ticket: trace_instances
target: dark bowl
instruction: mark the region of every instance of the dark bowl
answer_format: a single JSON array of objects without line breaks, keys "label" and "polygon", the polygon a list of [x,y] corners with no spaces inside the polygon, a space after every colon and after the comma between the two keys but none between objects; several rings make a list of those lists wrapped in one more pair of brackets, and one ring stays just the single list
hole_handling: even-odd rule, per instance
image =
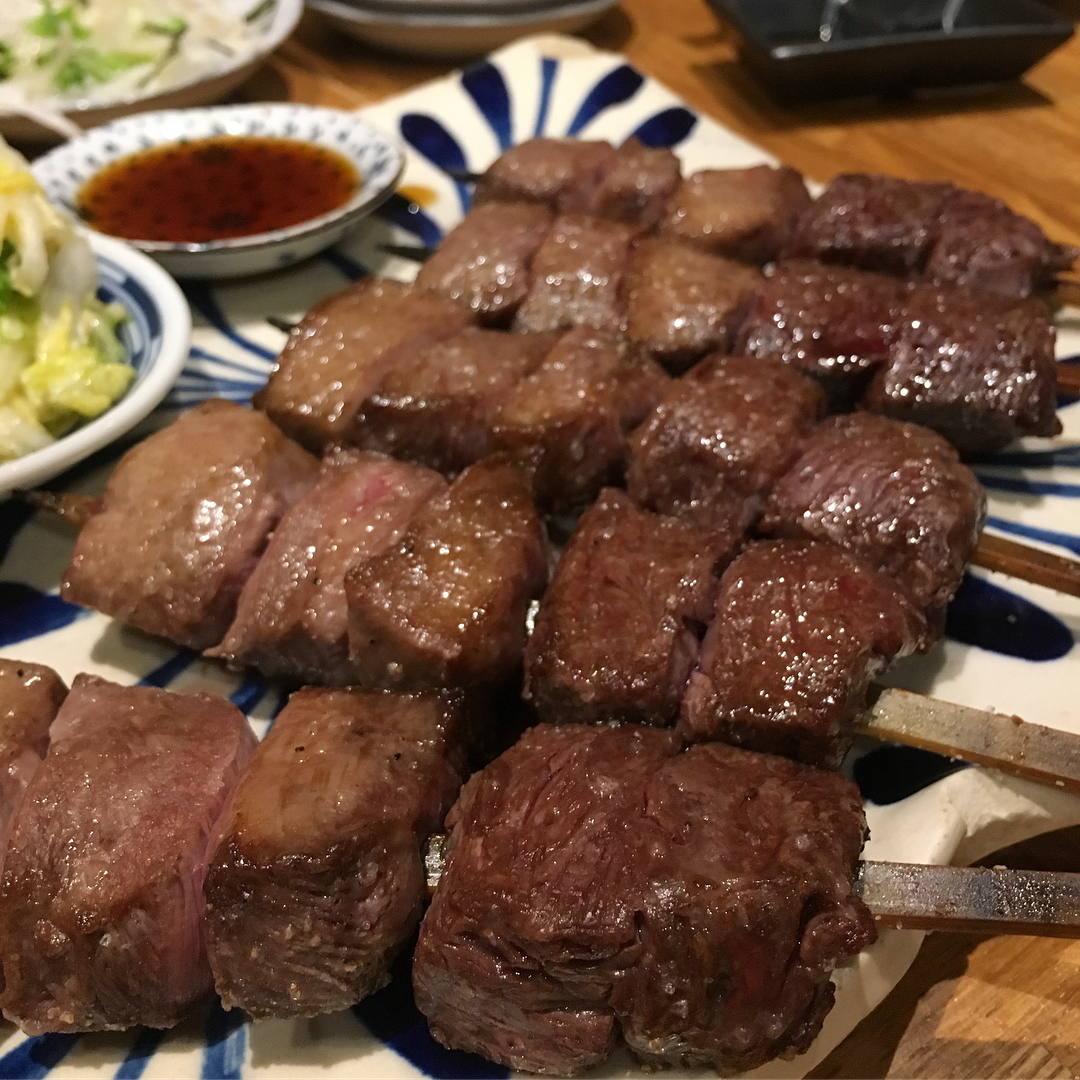
[{"label": "dark bowl", "polygon": [[824,98],[893,94],[916,88],[999,82],[1016,78],[1073,34],[1073,24],[1034,0],[708,0],[740,35],[742,60],[782,100],[793,103]]}]

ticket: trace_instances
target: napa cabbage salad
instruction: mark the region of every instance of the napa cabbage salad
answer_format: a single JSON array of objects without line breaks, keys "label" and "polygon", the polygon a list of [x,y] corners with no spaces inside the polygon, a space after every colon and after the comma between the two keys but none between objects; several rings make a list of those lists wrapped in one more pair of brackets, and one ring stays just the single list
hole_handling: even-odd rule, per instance
[{"label": "napa cabbage salad", "polygon": [[0,5],[0,107],[56,98],[89,102],[113,101],[175,86],[215,73],[224,65],[253,56],[277,0],[253,0],[246,9],[216,0],[5,0]]},{"label": "napa cabbage salad", "polygon": [[135,376],[116,332],[126,313],[120,304],[105,304],[97,299],[97,263],[87,240],[50,204],[21,156],[0,139],[0,463],[45,447],[77,425],[106,411],[127,389]]}]

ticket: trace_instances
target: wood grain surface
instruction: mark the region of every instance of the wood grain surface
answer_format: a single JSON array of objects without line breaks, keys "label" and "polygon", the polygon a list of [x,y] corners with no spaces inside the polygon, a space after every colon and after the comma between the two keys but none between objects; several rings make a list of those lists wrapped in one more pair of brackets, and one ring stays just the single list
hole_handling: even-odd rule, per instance
[{"label": "wood grain surface", "polygon": [[[594,45],[625,53],[636,66],[663,82],[692,105],[817,180],[826,181],[841,170],[878,171],[915,179],[948,180],[989,192],[1039,222],[1053,239],[1080,245],[1080,40],[1074,38],[1018,82],[1002,86],[928,92],[911,98],[780,107],[738,63],[734,36],[701,0],[627,0],[582,34]],[[1080,1078],[1080,943],[1048,939],[935,934],[928,937],[917,960],[899,986],[812,1075],[819,1078],[934,1077]],[[353,108],[368,104],[450,71],[454,65],[404,59],[365,48],[330,32],[315,16],[308,15],[295,36],[244,86],[244,96]],[[991,862],[1030,868],[1080,870],[1080,830],[1069,830],[994,856]],[[1050,5],[1069,18],[1080,19],[1080,0],[1058,0]]]}]

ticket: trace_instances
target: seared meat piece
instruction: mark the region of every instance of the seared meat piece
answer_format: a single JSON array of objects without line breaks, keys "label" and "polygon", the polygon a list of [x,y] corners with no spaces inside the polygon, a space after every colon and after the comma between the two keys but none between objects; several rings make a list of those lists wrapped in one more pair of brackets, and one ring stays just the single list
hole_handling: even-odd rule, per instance
[{"label": "seared meat piece", "polygon": [[460,699],[447,693],[401,694],[308,688],[294,693],[255,754],[215,832],[204,888],[208,950],[216,987],[226,1008],[241,1007],[254,1018],[310,1016],[346,1008],[389,982],[389,965],[421,921],[426,880],[419,847],[441,824],[460,787],[464,774]]},{"label": "seared meat piece", "polygon": [[751,267],[660,240],[646,239],[639,244],[632,255],[624,286],[627,300],[627,334],[670,370],[681,370],[712,350],[728,351],[751,296],[762,277]]},{"label": "seared meat piece", "polygon": [[557,213],[574,213],[587,211],[603,178],[616,162],[616,152],[609,143],[570,139],[533,138],[506,150],[488,169],[477,183],[473,198],[474,205],[495,201],[541,203]]},{"label": "seared meat piece", "polygon": [[378,450],[452,475],[492,452],[490,430],[498,412],[529,373],[535,369],[558,340],[557,334],[513,334],[469,328],[457,335],[413,354],[396,365],[362,406],[353,431],[353,440],[362,447]]},{"label": "seared meat piece", "polygon": [[213,990],[200,911],[207,842],[213,827],[256,743],[244,715],[229,701],[207,694],[176,694],[149,687],[121,687],[89,675],[78,675],[51,727],[49,753],[38,769],[13,820],[0,897],[0,959],[4,968],[0,1008],[28,1034],[173,1026]]},{"label": "seared meat piece", "polygon": [[614,333],[625,327],[625,307],[621,294],[621,285],[630,256],[631,246],[637,232],[635,227],[602,219],[576,214],[559,217],[533,258],[533,285],[517,312],[513,326],[516,331],[533,333],[582,325]]},{"label": "seared meat piece", "polygon": [[680,183],[681,176],[678,158],[668,148],[650,148],[631,136],[618,150],[614,161],[594,195],[589,211],[599,216],[639,226],[646,230],[652,229],[664,215],[668,202]]},{"label": "seared meat piece", "polygon": [[538,504],[546,510],[569,512],[589,504],[604,485],[621,483],[627,459],[626,433],[636,426],[660,400],[671,381],[654,362],[624,342],[582,326],[567,333],[535,372],[522,382],[496,416],[492,431],[492,445],[509,451],[534,470],[534,487]]},{"label": "seared meat piece", "polygon": [[990,454],[1022,435],[1053,436],[1062,430],[1055,413],[1056,387],[1053,326],[1043,303],[1033,298],[1008,305],[998,297],[957,286],[918,286],[912,286],[905,304],[904,321],[887,363],[875,375],[864,401],[867,408],[896,418],[923,424],[945,436],[967,458]]},{"label": "seared meat piece", "polygon": [[360,405],[376,388],[387,371],[409,351],[454,335],[473,320],[470,312],[448,299],[392,280],[365,279],[313,306],[291,334],[265,386],[252,401],[291,437],[319,454],[329,445],[346,439]]},{"label": "seared meat piece", "polygon": [[115,467],[95,513],[83,527],[61,585],[63,599],[92,608],[192,649],[203,650],[220,642],[235,615],[237,599],[282,514],[309,489],[318,471],[318,461],[284,436],[263,414],[222,400],[210,400],[184,413],[175,422],[130,449]]},{"label": "seared meat piece", "polygon": [[66,687],[54,670],[45,666],[0,658],[0,879],[1,883],[10,822],[26,789],[47,751],[49,727],[67,692]]},{"label": "seared meat piece", "polygon": [[761,285],[750,304],[735,345],[736,353],[783,361],[818,379],[834,408],[850,407],[864,390],[873,370],[884,362],[901,329],[906,290],[903,284],[895,279],[845,267],[827,266],[804,259],[781,263]]},{"label": "seared meat piece", "polygon": [[525,617],[529,600],[540,595],[547,581],[547,548],[543,529],[533,504],[527,476],[498,454],[466,469],[444,494],[426,503],[398,545],[355,566],[346,576],[351,656],[360,686],[409,689],[501,683],[520,667],[525,643]]},{"label": "seared meat piece", "polygon": [[940,213],[950,194],[956,190],[951,184],[919,182],[890,177],[861,174],[841,174],[834,178],[819,198],[802,213],[784,253],[784,257],[804,257],[907,277],[919,277],[924,269],[938,235]]},{"label": "seared meat piece", "polygon": [[807,1050],[834,1000],[830,974],[837,963],[876,939],[871,915],[852,891],[852,878],[866,830],[858,790],[842,776],[718,744],[697,745],[682,753],[672,732],[641,726],[540,725],[468,783],[447,821],[452,830],[446,867],[423,922],[413,968],[416,999],[436,1038],[448,1046],[474,1051],[513,1068],[559,1075],[571,1075],[603,1061],[620,1037],[650,1066],[713,1067],[725,1076]]},{"label": "seared meat piece", "polygon": [[564,552],[539,608],[525,655],[525,697],[533,701],[542,720],[553,722],[588,722],[623,720],[664,725],[674,719],[690,672],[697,657],[699,632],[710,619],[717,581],[714,570],[719,561],[725,561],[742,539],[740,532],[717,535],[637,508],[625,493],[607,488],[581,519]]},{"label": "seared meat piece", "polygon": [[415,285],[468,307],[484,323],[498,323],[511,317],[526,295],[532,282],[531,267],[534,254],[550,228],[554,216],[546,207],[532,203],[486,203],[473,208],[421,267]]},{"label": "seared meat piece", "polygon": [[984,194],[957,188],[950,184],[921,182],[862,174],[838,175],[815,203],[802,214],[784,256],[804,256],[917,279],[955,283],[1015,298],[1027,297],[1035,288],[1052,284],[1055,274],[1070,267],[1078,254],[1075,248],[1050,242],[1036,223],[1011,211],[1005,204]]},{"label": "seared meat piece", "polygon": [[946,202],[941,217],[939,235],[926,268],[926,278],[939,282],[952,282],[972,288],[988,290],[1008,297],[1023,298],[1039,287],[1053,286],[1056,273],[1069,269],[1079,254],[1076,248],[1051,242],[1036,223],[1011,211],[1005,204],[985,194],[957,189]]},{"label": "seared meat piece", "polygon": [[939,630],[948,604],[977,545],[986,514],[986,495],[972,471],[960,462],[954,448],[929,429],[864,413],[830,417],[811,434],[799,459],[772,489],[759,528],[769,535],[829,541],[860,556],[872,566],[891,576],[926,614],[932,627]]},{"label": "seared meat piece", "polygon": [[663,239],[691,245],[707,252],[759,266],[775,258],[788,242],[795,222],[811,201],[800,173],[788,167],[758,166],[746,169],[700,171],[683,180],[669,204],[667,213],[660,226],[659,234]]},{"label": "seared meat piece", "polygon": [[804,438],[824,413],[824,395],[812,381],[780,362],[750,358],[714,356],[706,359],[673,384],[666,397],[630,438],[631,461],[627,473],[628,491],[637,502],[661,513],[694,517],[697,507],[727,506],[732,520],[748,526],[760,513],[767,492],[798,456]]},{"label": "seared meat piece", "polygon": [[851,742],[855,723],[864,709],[870,680],[894,658],[911,653],[925,642],[926,626],[923,616],[892,580],[857,557],[832,545],[789,540],[751,544],[728,568],[723,576],[713,622],[703,642],[698,670],[691,675],[683,706],[679,729],[690,741],[717,740],[827,768],[838,768]]},{"label": "seared meat piece", "polygon": [[268,677],[319,685],[349,685],[357,675],[349,659],[345,572],[364,559],[387,550],[399,541],[420,508],[448,486],[440,474],[377,454],[340,449],[327,456],[313,488],[285,514],[240,596],[236,618],[222,643],[208,655],[225,657],[237,665],[255,667]]}]

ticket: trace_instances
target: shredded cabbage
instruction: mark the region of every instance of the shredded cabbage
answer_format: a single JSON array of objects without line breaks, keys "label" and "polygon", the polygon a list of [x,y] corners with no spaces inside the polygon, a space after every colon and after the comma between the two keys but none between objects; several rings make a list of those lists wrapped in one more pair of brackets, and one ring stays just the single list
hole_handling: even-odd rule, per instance
[{"label": "shredded cabbage", "polygon": [[96,299],[97,271],[92,249],[70,222],[50,206],[23,158],[0,139],[0,461],[9,460],[46,446],[78,424],[102,413],[125,393],[135,375],[115,331],[127,315],[119,304],[106,305]]}]

